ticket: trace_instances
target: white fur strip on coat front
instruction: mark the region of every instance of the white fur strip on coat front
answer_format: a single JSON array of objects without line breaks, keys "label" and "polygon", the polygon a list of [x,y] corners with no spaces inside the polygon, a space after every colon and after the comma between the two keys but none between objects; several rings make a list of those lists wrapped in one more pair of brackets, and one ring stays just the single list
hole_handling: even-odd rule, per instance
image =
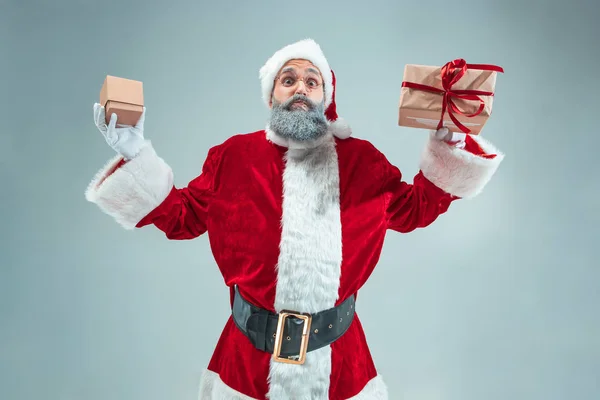
[{"label": "white fur strip on coat front", "polygon": [[463,198],[471,198],[481,193],[484,188],[496,171],[504,158],[503,154],[491,143],[479,136],[471,136],[487,154],[496,154],[495,158],[489,159],[478,156],[460,148],[452,146],[442,141],[434,139],[430,136],[421,158],[420,168],[426,178],[447,193]]},{"label": "white fur strip on coat front", "polygon": [[[315,313],[335,306],[339,291],[342,257],[342,239],[338,159],[333,136],[315,149],[288,149],[285,158],[285,168],[283,174],[282,230],[277,268],[277,282],[274,308],[278,312],[284,309],[310,313]],[[271,361],[269,377],[269,399],[293,399],[327,398],[330,384],[331,364],[331,347],[327,346],[309,353],[303,365],[287,364]]]},{"label": "white fur strip on coat front", "polygon": [[[228,386],[222,381],[217,373],[206,369],[203,373],[200,385],[198,400],[257,400],[233,389]],[[367,383],[360,393],[346,400],[388,400],[388,392],[387,387],[380,374]],[[298,397],[281,398],[281,400],[290,399],[324,400],[328,399],[328,394],[325,398],[309,397],[302,398]]]},{"label": "white fur strip on coat front", "polygon": [[86,200],[96,204],[104,212],[112,217],[126,229],[133,229],[140,220],[165,200],[173,185],[173,174],[171,168],[157,154],[148,140],[144,147],[137,156],[115,171],[111,173],[115,166],[122,160],[121,156],[114,157],[101,169],[97,173],[90,183],[85,193]]}]

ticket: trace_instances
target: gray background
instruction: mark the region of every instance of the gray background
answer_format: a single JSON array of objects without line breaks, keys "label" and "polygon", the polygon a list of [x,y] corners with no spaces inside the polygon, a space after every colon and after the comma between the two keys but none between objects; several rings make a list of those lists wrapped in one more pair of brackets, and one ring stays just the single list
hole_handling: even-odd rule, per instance
[{"label": "gray background", "polygon": [[92,110],[106,73],[144,81],[147,108],[146,135],[175,170],[178,187],[197,175],[209,147],[233,135],[263,128],[268,112],[260,99],[258,69],[277,48],[308,36],[320,42],[338,76],[338,113],[352,124],[356,136],[371,140],[412,180],[427,132],[396,126],[398,98],[404,63],[440,64],[460,56],[473,63],[496,63],[507,71],[499,76],[494,114],[483,134],[507,153],[507,158],[483,194],[474,200],[458,202],[431,227],[404,236],[390,231],[378,270],[359,295],[359,310],[376,364],[387,381],[392,400],[566,399],[589,400],[600,398],[600,329],[597,250],[600,215],[598,209],[598,79],[600,6],[594,1],[418,1],[288,2],[258,1],[182,2],[61,0],[57,1],[0,1],[0,180],[0,319],[0,398],[8,400],[152,400],[196,398],[198,380],[228,316],[228,293],[213,261],[206,238],[185,242],[168,241],[156,228],[127,232],[83,198],[92,175],[114,154],[93,125]]}]

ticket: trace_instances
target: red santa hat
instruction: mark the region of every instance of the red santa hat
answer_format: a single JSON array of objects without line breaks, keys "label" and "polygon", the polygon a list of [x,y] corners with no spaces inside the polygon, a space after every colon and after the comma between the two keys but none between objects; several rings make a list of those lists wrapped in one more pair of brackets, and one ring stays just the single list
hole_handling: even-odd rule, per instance
[{"label": "red santa hat", "polygon": [[332,132],[336,137],[344,139],[349,137],[352,133],[350,126],[341,118],[338,117],[335,100],[335,92],[336,80],[335,75],[323,53],[319,45],[313,39],[305,39],[286,46],[275,52],[267,62],[261,67],[259,75],[261,82],[262,96],[264,101],[268,106],[270,102],[275,79],[280,70],[287,61],[294,59],[304,59],[309,61],[317,67],[321,73],[324,81],[325,111],[325,115],[330,125]]}]

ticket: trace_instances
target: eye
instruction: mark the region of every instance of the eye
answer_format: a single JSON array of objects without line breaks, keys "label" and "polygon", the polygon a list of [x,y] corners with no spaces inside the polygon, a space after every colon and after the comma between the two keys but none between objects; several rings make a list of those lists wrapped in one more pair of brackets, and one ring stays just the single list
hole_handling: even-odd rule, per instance
[{"label": "eye", "polygon": [[284,77],[281,82],[285,86],[289,86],[294,84],[295,80],[291,77]]},{"label": "eye", "polygon": [[308,82],[309,86],[313,87],[317,87],[318,85],[318,81],[315,79],[312,78],[308,80]]}]

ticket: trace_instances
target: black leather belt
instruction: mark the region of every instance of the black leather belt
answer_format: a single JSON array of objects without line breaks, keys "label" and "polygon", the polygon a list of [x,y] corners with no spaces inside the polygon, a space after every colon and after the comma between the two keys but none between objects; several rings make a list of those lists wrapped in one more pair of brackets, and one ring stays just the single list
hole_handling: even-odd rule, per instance
[{"label": "black leather belt", "polygon": [[338,306],[313,314],[306,314],[293,311],[283,311],[277,314],[258,307],[250,303],[241,296],[236,285],[232,313],[235,324],[250,340],[257,349],[272,353],[275,360],[286,363],[301,364],[305,361],[306,353],[326,346],[337,340],[346,332],[354,318],[355,310],[355,297],[351,296]]}]

